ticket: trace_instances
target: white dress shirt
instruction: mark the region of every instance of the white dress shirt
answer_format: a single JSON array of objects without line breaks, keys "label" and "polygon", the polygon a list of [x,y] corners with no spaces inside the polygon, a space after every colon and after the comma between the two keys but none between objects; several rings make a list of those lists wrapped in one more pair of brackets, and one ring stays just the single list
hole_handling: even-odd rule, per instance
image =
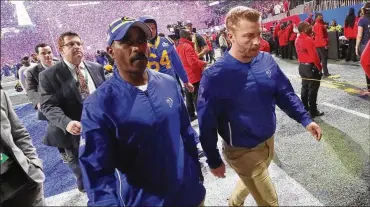
[{"label": "white dress shirt", "polygon": [[27,71],[32,68],[38,65],[35,63],[30,63],[30,66],[26,67],[27,66],[23,66],[19,69],[18,74],[19,72],[19,77],[20,83],[22,87],[24,90],[25,92],[26,90],[27,82],[26,84]]},{"label": "white dress shirt", "polygon": [[[90,94],[92,94],[96,89],[95,85],[92,78],[83,61],[82,61],[79,66],[82,74],[84,75],[85,79],[86,81],[87,79],[87,83],[89,90]],[[78,81],[76,71],[76,66],[69,62],[64,59],[63,60],[67,65],[73,77],[76,81]]]}]

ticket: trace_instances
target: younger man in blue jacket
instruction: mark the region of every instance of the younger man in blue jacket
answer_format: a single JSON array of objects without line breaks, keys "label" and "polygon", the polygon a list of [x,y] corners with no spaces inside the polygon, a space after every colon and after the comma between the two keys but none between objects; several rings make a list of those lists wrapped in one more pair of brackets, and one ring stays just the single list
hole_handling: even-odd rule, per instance
[{"label": "younger man in blue jacket", "polygon": [[229,164],[241,178],[229,200],[229,206],[242,206],[249,192],[254,198],[259,206],[278,206],[278,199],[267,170],[274,153],[274,136],[276,125],[275,105],[277,105],[292,118],[299,122],[320,141],[321,135],[321,128],[311,120],[302,103],[296,95],[290,83],[270,54],[263,52],[259,52],[261,31],[260,12],[250,8],[241,6],[230,10],[226,17],[226,25],[232,46],[229,52],[227,53],[210,68],[204,72],[200,84],[198,100],[198,115],[200,130],[200,140],[212,173],[218,177],[225,177],[225,167],[217,148],[217,131],[224,140],[224,157]]},{"label": "younger man in blue jacket", "polygon": [[169,76],[146,68],[148,61],[148,50],[147,41],[151,36],[151,31],[143,22],[127,17],[123,17],[111,23],[108,30],[108,52],[115,61],[117,68],[111,78],[102,85],[85,101],[81,120],[82,128],[82,137],[80,149],[80,160],[84,184],[89,199],[88,206],[198,206],[203,203],[205,196],[205,190],[195,142],[197,134],[191,126],[184,102],[176,85],[176,80]]}]

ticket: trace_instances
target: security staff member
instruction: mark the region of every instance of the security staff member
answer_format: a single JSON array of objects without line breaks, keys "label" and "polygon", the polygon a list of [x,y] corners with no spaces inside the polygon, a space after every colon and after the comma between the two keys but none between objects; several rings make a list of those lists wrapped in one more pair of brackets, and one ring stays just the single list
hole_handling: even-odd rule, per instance
[{"label": "security staff member", "polygon": [[302,79],[301,98],[304,105],[307,111],[310,112],[312,118],[318,116],[324,115],[324,113],[317,110],[317,94],[320,86],[320,82],[322,75],[322,66],[318,55],[315,46],[313,39],[311,38],[312,30],[312,26],[307,22],[301,22],[298,27],[298,30],[300,34],[295,43],[298,58],[299,66],[299,73]]},{"label": "security staff member", "polygon": [[331,76],[331,75],[328,70],[327,66],[328,56],[328,36],[327,29],[324,24],[323,17],[324,16],[320,13],[316,13],[316,19],[315,23],[313,27],[314,37],[314,43],[322,64],[324,74],[324,78]]}]

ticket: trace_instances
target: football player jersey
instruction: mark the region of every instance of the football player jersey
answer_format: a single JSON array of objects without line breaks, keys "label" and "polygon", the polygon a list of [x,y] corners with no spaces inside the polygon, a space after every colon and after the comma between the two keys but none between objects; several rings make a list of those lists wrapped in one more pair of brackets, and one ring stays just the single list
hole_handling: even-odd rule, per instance
[{"label": "football player jersey", "polygon": [[178,55],[174,46],[174,43],[169,39],[158,36],[154,44],[148,43],[150,51],[149,59],[148,64],[148,68],[162,73],[167,74],[175,78],[177,73],[182,82],[187,83],[188,79],[186,72]]}]

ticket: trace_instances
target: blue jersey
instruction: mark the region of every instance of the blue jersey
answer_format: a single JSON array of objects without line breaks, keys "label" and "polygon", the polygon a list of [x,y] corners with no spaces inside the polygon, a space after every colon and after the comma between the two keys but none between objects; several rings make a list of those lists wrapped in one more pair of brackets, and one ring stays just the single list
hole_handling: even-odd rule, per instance
[{"label": "blue jersey", "polygon": [[149,60],[148,64],[148,68],[162,73],[167,74],[175,78],[176,73],[182,81],[182,82],[187,83],[188,79],[186,72],[178,55],[174,46],[174,43],[168,39],[158,36],[154,44],[148,43],[150,50]]}]

